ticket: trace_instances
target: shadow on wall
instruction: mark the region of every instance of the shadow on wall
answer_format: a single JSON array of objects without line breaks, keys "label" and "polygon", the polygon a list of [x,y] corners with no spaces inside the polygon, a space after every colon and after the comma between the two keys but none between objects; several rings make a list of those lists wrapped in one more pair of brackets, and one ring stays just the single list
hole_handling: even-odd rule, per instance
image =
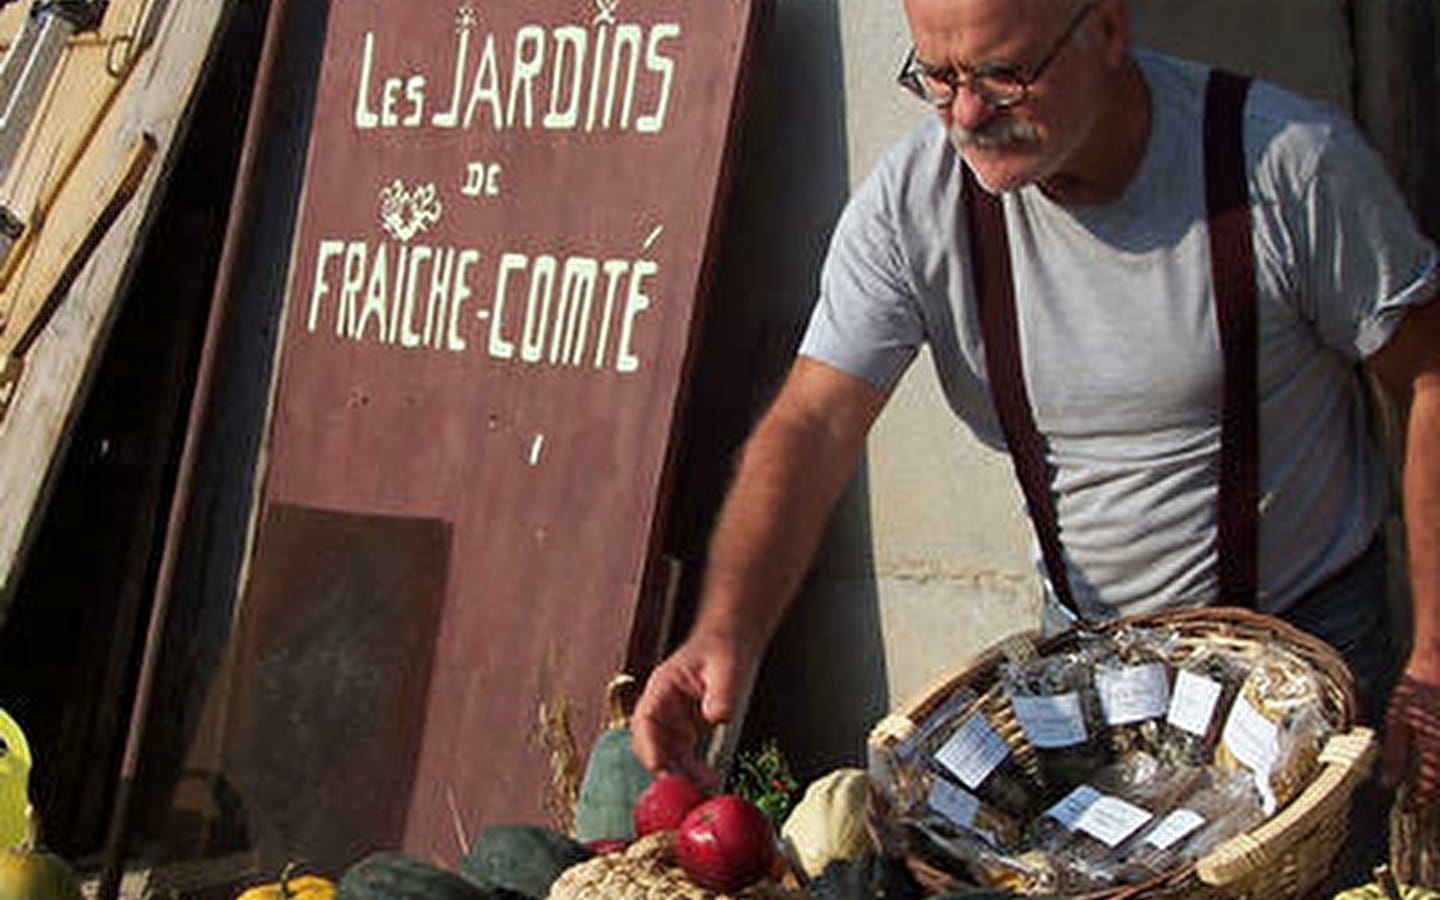
[{"label": "shadow on wall", "polygon": [[1251,0],[1213,0],[1202,5],[1185,0],[1129,0],[1132,24],[1137,43],[1174,55],[1216,64],[1242,73],[1264,78],[1319,100],[1354,116],[1355,61],[1348,0],[1267,0],[1259,5]]},{"label": "shadow on wall", "polygon": [[[674,640],[684,638],[699,588],[706,542],[741,444],[787,371],[814,301],[819,270],[833,225],[849,193],[843,68],[838,3],[809,0],[776,0],[753,69],[725,227],[685,415],[667,548],[685,564]],[[886,681],[870,545],[870,521],[862,465],[830,526],[820,558],[845,560],[812,573],[775,638],[756,685],[740,746],[742,750],[774,737],[803,780],[839,764],[863,760],[863,741],[870,725],[885,712]]]}]

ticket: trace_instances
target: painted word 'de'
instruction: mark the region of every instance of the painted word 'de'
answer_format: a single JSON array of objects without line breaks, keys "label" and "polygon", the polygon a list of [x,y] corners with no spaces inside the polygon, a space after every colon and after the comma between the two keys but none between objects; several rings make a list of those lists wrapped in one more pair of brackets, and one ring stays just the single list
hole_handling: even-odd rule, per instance
[{"label": "painted word 'de'", "polygon": [[467,329],[479,329],[478,347],[492,359],[565,368],[611,369],[622,374],[639,371],[642,362],[634,349],[637,321],[652,306],[645,282],[660,269],[653,260],[501,252],[495,268],[490,305],[478,304],[472,280],[483,261],[478,249],[324,239],[318,243],[305,327],[308,332],[330,331],[340,340],[398,346],[406,349],[462,352],[471,347]]}]

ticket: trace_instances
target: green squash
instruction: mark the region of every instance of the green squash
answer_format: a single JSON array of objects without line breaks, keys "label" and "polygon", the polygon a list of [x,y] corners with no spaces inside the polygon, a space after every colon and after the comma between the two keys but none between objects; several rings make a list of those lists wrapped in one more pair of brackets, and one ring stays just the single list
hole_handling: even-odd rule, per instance
[{"label": "green squash", "polygon": [[336,900],[521,900],[517,895],[477,885],[458,874],[414,859],[396,852],[382,851],[367,856],[349,868],[344,874],[337,887]]},{"label": "green squash", "polygon": [[575,838],[582,842],[617,839],[629,841],[634,839],[633,808],[636,799],[654,778],[640,763],[633,753],[628,719],[637,685],[633,677],[621,674],[607,685],[608,727],[597,739],[590,752],[575,807]]},{"label": "green squash", "polygon": [[539,900],[547,895],[551,885],[564,869],[593,857],[590,850],[576,841],[547,828],[531,825],[516,824],[491,826],[481,831],[459,864],[460,873],[474,883],[486,888],[501,889]]},{"label": "green squash", "polygon": [[639,762],[631,749],[631,729],[627,726],[608,728],[596,741],[590,754],[575,806],[575,831],[577,839],[583,842],[604,839],[634,840],[635,836],[633,820],[633,808],[637,798],[654,778]]}]

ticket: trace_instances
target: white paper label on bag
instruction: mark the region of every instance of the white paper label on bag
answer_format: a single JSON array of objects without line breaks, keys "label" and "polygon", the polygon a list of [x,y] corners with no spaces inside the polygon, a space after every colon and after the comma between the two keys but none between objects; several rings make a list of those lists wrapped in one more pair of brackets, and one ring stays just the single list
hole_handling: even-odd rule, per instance
[{"label": "white paper label on bag", "polygon": [[1110,847],[1115,847],[1133,834],[1153,818],[1151,813],[1119,798],[1111,796],[1104,796],[1087,810],[1077,829],[1100,840]]},{"label": "white paper label on bag", "polygon": [[979,799],[964,789],[945,781],[937,779],[931,785],[927,800],[928,806],[958,826],[967,829],[973,829],[975,817],[980,807]]},{"label": "white paper label on bag", "polygon": [[1010,749],[1007,743],[993,728],[983,714],[975,714],[965,720],[935,755],[935,759],[971,789],[977,789],[1009,755]]},{"label": "white paper label on bag", "polygon": [[1146,837],[1144,842],[1162,850],[1167,849],[1205,824],[1205,819],[1200,814],[1188,809],[1181,808],[1175,810],[1165,817]]},{"label": "white paper label on bag", "polygon": [[1043,696],[1017,695],[1012,697],[1012,703],[1016,716],[1030,743],[1036,748],[1045,749],[1066,747],[1082,743],[1086,740],[1087,734],[1078,694],[1071,693]]},{"label": "white paper label on bag", "polygon": [[1235,758],[1254,773],[1257,789],[1261,795],[1263,809],[1266,815],[1273,813],[1277,804],[1270,782],[1270,774],[1280,755],[1278,726],[1266,718],[1242,695],[1232,707],[1222,734],[1222,742]]},{"label": "white paper label on bag", "polygon": [[1189,733],[1202,737],[1208,733],[1222,689],[1221,684],[1209,678],[1187,671],[1180,671],[1177,676],[1167,717],[1169,723]]},{"label": "white paper label on bag", "polygon": [[1043,814],[1054,819],[1067,829],[1074,831],[1086,810],[1103,796],[1099,791],[1087,785],[1081,785],[1073,790]]},{"label": "white paper label on bag", "polygon": [[1103,794],[1088,785],[1081,785],[1044,813],[1070,830],[1085,833],[1114,848],[1153,818],[1152,814],[1119,798]]},{"label": "white paper label on bag", "polygon": [[1158,718],[1166,713],[1169,700],[1169,688],[1165,664],[1159,662],[1098,671],[1095,680],[1106,724],[1118,726]]}]

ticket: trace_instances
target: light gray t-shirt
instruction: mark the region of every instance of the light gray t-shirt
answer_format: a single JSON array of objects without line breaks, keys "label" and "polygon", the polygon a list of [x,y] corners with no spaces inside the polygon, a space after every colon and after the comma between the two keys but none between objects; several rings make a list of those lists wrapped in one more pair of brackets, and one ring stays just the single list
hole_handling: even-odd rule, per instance
[{"label": "light gray t-shirt", "polygon": [[[1136,59],[1152,92],[1152,132],[1139,172],[1116,203],[1089,207],[1062,206],[1032,186],[1004,195],[1026,381],[1037,425],[1045,440],[1071,587],[1087,618],[1209,602],[1217,591],[1215,526],[1222,363],[1213,303],[1204,200],[1202,127],[1205,67],[1139,50]],[[1357,363],[1385,343],[1408,306],[1427,301],[1437,289],[1436,250],[1419,232],[1376,156],[1340,115],[1273,86],[1256,82],[1246,105],[1244,130],[1257,269],[1261,413],[1260,608],[1277,613],[1365,549],[1386,509],[1386,478],[1380,453],[1370,434]],[[961,200],[961,162],[934,118],[892,147],[851,199],[835,230],[802,352],[883,387],[891,386],[928,341],[948,403],[985,444],[1004,447],[987,386]]]}]

